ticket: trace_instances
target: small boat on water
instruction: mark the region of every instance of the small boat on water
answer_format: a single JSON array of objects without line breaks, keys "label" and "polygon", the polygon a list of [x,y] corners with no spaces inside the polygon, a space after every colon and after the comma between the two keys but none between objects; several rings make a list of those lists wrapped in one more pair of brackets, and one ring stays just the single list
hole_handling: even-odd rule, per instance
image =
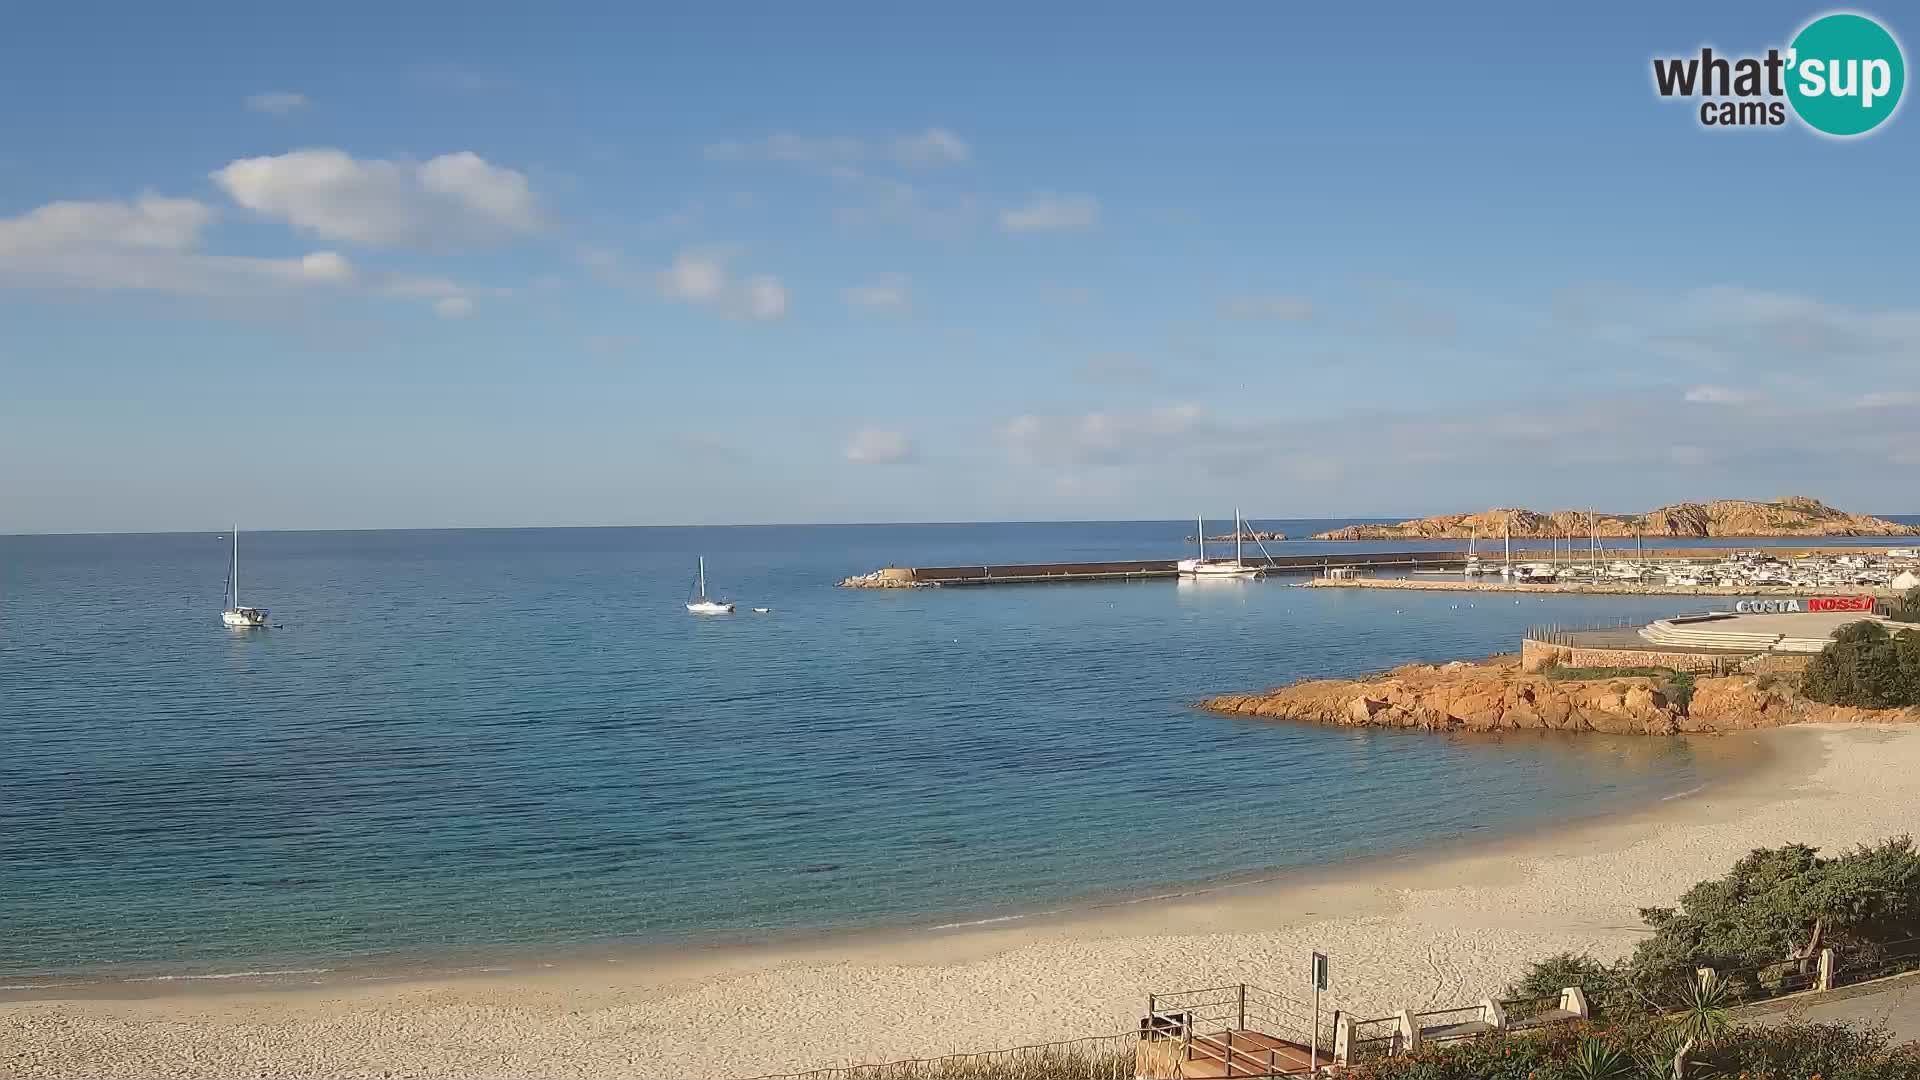
[{"label": "small boat on water", "polygon": [[736,606],[730,602],[720,602],[708,597],[704,567],[704,555],[699,558],[696,592],[685,605],[688,612],[696,614],[732,614]]},{"label": "small boat on water", "polygon": [[245,628],[262,627],[268,624],[270,613],[268,609],[244,606],[240,603],[238,583],[237,528],[233,531],[231,554],[227,576],[222,621],[225,626],[232,628]]}]

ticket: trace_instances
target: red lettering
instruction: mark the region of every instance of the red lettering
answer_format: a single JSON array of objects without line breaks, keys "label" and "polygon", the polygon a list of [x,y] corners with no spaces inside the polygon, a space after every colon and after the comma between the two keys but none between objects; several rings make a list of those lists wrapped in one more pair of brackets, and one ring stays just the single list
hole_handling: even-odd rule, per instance
[{"label": "red lettering", "polygon": [[1808,611],[1813,612],[1871,612],[1873,608],[1873,597],[1865,595],[1855,596],[1813,597],[1808,600]]}]

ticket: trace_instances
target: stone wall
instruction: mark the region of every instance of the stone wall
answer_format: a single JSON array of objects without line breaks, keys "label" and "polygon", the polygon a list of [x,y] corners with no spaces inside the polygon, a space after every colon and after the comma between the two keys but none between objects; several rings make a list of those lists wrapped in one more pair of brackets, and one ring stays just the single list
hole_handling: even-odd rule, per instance
[{"label": "stone wall", "polygon": [[1553,658],[1563,667],[1656,667],[1691,672],[1708,673],[1727,668],[1747,658],[1736,654],[1716,654],[1648,649],[1630,649],[1572,646],[1528,640],[1522,642],[1522,672],[1537,672]]},{"label": "stone wall", "polygon": [[1564,667],[1655,667],[1699,673],[1798,674],[1805,669],[1811,657],[1806,654],[1759,653],[1755,654],[1719,653],[1570,646],[1527,639],[1522,641],[1521,670],[1530,673],[1539,671],[1553,657]]}]

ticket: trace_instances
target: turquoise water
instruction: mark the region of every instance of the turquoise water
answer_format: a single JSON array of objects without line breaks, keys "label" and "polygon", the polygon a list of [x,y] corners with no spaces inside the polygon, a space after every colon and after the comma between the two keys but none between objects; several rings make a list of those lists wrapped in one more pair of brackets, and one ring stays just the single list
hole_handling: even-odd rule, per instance
[{"label": "turquoise water", "polygon": [[[832,589],[838,578],[884,565],[1166,556],[1180,547],[1184,523],[264,533],[242,537],[244,600],[274,609],[276,629],[234,633],[217,622],[227,550],[215,534],[0,538],[0,982],[60,975],[112,978],[306,964],[331,966],[494,947],[727,941],[846,927],[938,925],[1339,860],[1637,802],[1697,786],[1716,766],[1685,740],[1454,738],[1254,723],[1195,713],[1186,703],[1207,693],[1512,648],[1526,623],[1664,616],[1686,601],[1655,598],[1525,598],[1295,589],[1286,580],[868,592]],[[732,618],[693,618],[682,609],[696,553],[706,554],[715,591],[742,604]],[[1295,535],[1331,523],[1279,523]]]}]

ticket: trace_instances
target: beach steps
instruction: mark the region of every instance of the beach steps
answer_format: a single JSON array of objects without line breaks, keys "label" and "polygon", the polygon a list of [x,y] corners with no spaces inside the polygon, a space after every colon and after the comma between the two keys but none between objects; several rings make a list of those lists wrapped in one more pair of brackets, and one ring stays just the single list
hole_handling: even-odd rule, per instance
[{"label": "beach steps", "polygon": [[[1273,1077],[1310,1071],[1312,1059],[1310,1048],[1279,1037],[1252,1030],[1229,1031],[1215,1035],[1194,1037],[1179,1075],[1184,1078],[1224,1078]],[[1320,1053],[1320,1065],[1332,1065],[1331,1047]]]}]

